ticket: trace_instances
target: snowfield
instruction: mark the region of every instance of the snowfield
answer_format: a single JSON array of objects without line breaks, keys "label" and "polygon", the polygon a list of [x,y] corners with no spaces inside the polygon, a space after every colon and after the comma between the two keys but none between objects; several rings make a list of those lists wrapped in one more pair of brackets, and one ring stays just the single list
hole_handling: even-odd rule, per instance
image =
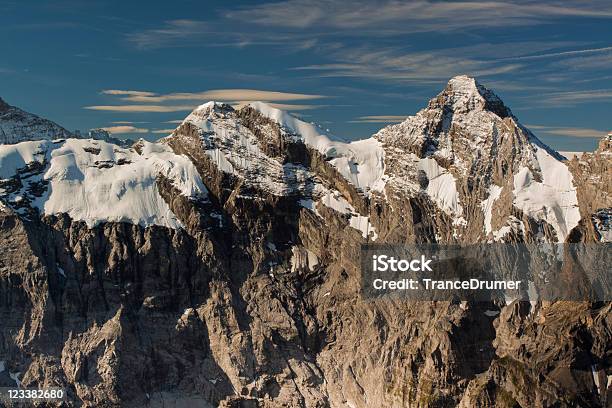
[{"label": "snowfield", "polygon": [[578,225],[581,218],[578,203],[576,189],[573,183],[573,177],[566,164],[556,159],[542,146],[533,143],[535,151],[536,164],[541,172],[542,182],[537,181],[529,167],[522,167],[514,177],[514,205],[533,218],[545,221],[552,226],[556,233],[559,241],[564,241],[571,230]]},{"label": "snowfield", "polygon": [[[36,162],[44,166],[44,173],[30,175],[21,173],[23,188],[4,197],[9,204],[18,202],[25,197],[29,198],[33,207],[45,214],[67,213],[73,220],[86,222],[89,228],[103,222],[127,222],[144,226],[158,225],[173,228],[182,228],[181,223],[161,196],[156,181],[160,175],[170,179],[174,187],[184,196],[201,200],[207,198],[207,191],[194,165],[185,157],[176,155],[165,145],[141,141],[141,155],[135,149],[125,149],[104,141],[89,139],[69,139],[60,142],[44,141],[23,142],[15,145],[0,145],[0,178],[5,180],[10,178],[27,165]],[[39,197],[27,189],[39,182],[47,182],[47,188]],[[0,189],[0,196],[6,195],[6,189]]]}]

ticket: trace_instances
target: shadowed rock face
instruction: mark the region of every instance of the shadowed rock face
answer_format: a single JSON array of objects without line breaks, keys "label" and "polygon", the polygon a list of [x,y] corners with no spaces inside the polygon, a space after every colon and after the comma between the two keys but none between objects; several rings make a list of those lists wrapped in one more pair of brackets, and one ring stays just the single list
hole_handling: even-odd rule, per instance
[{"label": "shadowed rock face", "polygon": [[[528,167],[535,183],[547,179],[541,146],[494,94],[470,78],[458,77],[419,114],[374,135],[384,151],[386,183],[383,191],[364,191],[347,180],[336,154],[313,148],[309,141],[252,106],[237,110],[226,105],[208,104],[198,109],[162,143],[191,160],[210,194],[207,201],[192,200],[177,190],[172,179],[159,176],[155,188],[183,228],[144,227],[123,222],[103,223],[91,228],[63,214],[27,214],[7,201],[0,208],[0,361],[26,386],[64,386],[72,406],[154,406],[373,407],[489,407],[606,406],[612,324],[609,303],[485,303],[417,302],[360,299],[359,246],[367,242],[416,243],[603,241],[612,202],[609,192],[609,156],[601,149],[590,158],[570,162],[581,219],[564,238],[559,236],[561,229],[516,203],[515,176]],[[441,179],[448,181],[446,189],[436,189]],[[356,155],[352,167],[363,166]],[[364,233],[358,221],[368,225]]]},{"label": "shadowed rock face", "polygon": [[0,144],[10,144],[17,143],[28,140],[50,140],[60,138],[73,136],[70,132],[53,122],[10,105],[0,98]]},{"label": "shadowed rock face", "polygon": [[10,107],[1,97],[0,99],[0,112],[3,112],[9,109]]}]

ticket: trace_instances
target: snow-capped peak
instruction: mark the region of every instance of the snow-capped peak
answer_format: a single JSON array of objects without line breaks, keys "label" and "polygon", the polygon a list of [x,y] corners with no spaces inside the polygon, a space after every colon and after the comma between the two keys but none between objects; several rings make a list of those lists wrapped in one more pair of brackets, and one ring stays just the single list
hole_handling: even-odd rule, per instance
[{"label": "snow-capped peak", "polygon": [[191,123],[197,126],[202,128],[206,127],[207,121],[213,117],[225,113],[232,112],[235,110],[231,105],[220,102],[214,101],[209,101],[202,104],[197,107],[184,119],[182,123]]},{"label": "snow-capped peak", "polygon": [[504,105],[502,101],[496,94],[479,83],[475,78],[464,75],[452,77],[443,92],[430,102],[430,107],[451,107],[454,112],[465,112],[477,110],[486,110],[496,114],[502,118],[512,115],[511,111]]},{"label": "snow-capped peak", "polygon": [[195,108],[193,112],[197,112],[202,113],[209,112],[216,109],[221,107],[226,106],[226,104],[215,101],[209,101],[205,103],[200,105],[196,108]]},{"label": "snow-capped peak", "polygon": [[443,91],[429,101],[428,106],[400,123],[388,126],[377,133],[374,137],[385,143],[397,144],[420,156],[427,156],[435,153],[447,159],[452,159],[453,153],[459,150],[457,144],[462,140],[474,148],[465,149],[465,154],[472,155],[482,143],[490,143],[499,120],[509,117],[516,121],[510,110],[496,94],[483,86],[473,78],[465,75],[451,78]]}]

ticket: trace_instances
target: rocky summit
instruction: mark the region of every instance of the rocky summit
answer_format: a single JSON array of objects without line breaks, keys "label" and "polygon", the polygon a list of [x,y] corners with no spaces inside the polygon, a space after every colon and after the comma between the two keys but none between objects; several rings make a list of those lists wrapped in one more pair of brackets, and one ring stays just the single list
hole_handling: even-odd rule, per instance
[{"label": "rocky summit", "polygon": [[370,300],[360,297],[360,245],[366,243],[590,243],[611,241],[612,177],[610,138],[603,139],[598,150],[569,161],[537,139],[496,95],[472,78],[460,75],[416,114],[363,140],[345,143],[317,126],[260,102],[237,108],[212,101],[198,107],[168,136],[154,143],[141,140],[128,147],[105,140],[72,138],[59,126],[0,101],[0,386],[15,383],[27,388],[60,387],[67,391],[65,406],[110,407],[551,407],[605,407],[612,403],[610,356],[612,318],[610,302],[405,302],[387,299]]}]

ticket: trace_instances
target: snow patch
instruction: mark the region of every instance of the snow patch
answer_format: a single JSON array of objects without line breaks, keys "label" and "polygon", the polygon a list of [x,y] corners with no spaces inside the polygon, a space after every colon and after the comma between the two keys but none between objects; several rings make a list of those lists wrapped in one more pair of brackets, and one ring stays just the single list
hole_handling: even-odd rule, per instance
[{"label": "snow patch", "polygon": [[562,151],[557,152],[566,158],[566,159],[571,160],[575,157],[578,158],[579,158],[586,152],[578,152]]},{"label": "snow patch", "polygon": [[64,270],[58,265],[56,264],[57,269],[59,274],[65,278],[66,278],[66,274]]},{"label": "snow patch", "polygon": [[[194,165],[187,157],[177,155],[166,145],[141,141],[142,154],[101,140],[85,139],[68,139],[58,144],[47,141],[23,142],[16,145],[0,146],[0,178],[4,179],[12,177],[19,171],[23,172],[26,165],[35,162],[47,165],[45,174],[35,174],[27,179],[26,187],[42,182],[49,183],[46,189],[39,197],[32,197],[32,206],[47,214],[67,213],[74,221],[84,221],[90,228],[103,222],[128,222],[144,226],[159,225],[172,228],[182,228],[181,223],[161,196],[156,181],[161,176],[168,178],[174,187],[184,196],[199,200],[206,199],[207,191]],[[17,201],[20,195],[13,195],[13,202]],[[27,193],[27,188],[21,193]]]},{"label": "snow patch", "polygon": [[349,214],[355,211],[351,204],[343,197],[337,192],[330,192],[321,197],[321,202],[326,206],[333,209],[338,212],[342,214]]},{"label": "snow patch", "polygon": [[299,205],[316,213],[315,203],[313,199],[309,198],[304,198],[306,199],[301,199],[298,201]]},{"label": "snow patch", "polygon": [[597,393],[600,395],[602,394],[602,388],[600,382],[599,375],[599,371],[595,365],[591,365],[591,370],[595,386],[596,386]]},{"label": "snow patch", "polygon": [[369,217],[364,216],[358,213],[350,203],[345,198],[341,196],[339,192],[329,192],[321,197],[321,203],[330,208],[342,214],[349,214],[349,225],[353,228],[361,231],[364,238],[368,238],[369,235],[372,234],[372,241],[374,241],[379,237],[374,227],[369,221]]},{"label": "snow patch", "polygon": [[501,241],[508,234],[512,232],[520,233],[525,234],[525,227],[522,221],[514,216],[510,216],[507,222],[507,225],[503,226],[498,230],[492,232],[495,241]]},{"label": "snow patch", "polygon": [[527,167],[522,167],[514,177],[514,205],[533,218],[544,221],[551,225],[556,233],[558,241],[563,242],[571,230],[578,225],[580,218],[576,189],[573,184],[573,177],[566,164],[553,157],[547,150],[540,146],[534,144],[536,161],[540,169],[542,178],[541,182],[536,181],[532,171]]},{"label": "snow patch", "polygon": [[460,203],[459,194],[457,190],[455,177],[447,170],[439,165],[434,159],[427,157],[419,161],[418,169],[424,172],[429,182],[426,189],[427,194],[436,202],[445,213],[452,216],[458,217],[463,214],[463,209]]},{"label": "snow patch", "polygon": [[42,140],[40,141],[30,141],[9,145],[0,145],[0,179],[9,179],[15,175],[19,169],[23,169],[29,164],[36,162],[43,164],[47,156],[47,152],[54,144],[51,142]]},{"label": "snow patch", "polygon": [[531,307],[530,308],[530,314],[534,313],[536,307],[538,302],[539,296],[536,287],[534,283],[530,281],[529,283],[528,281],[528,288],[527,293],[530,303]]},{"label": "snow patch", "polygon": [[492,232],[491,222],[492,218],[492,210],[494,203],[500,196],[502,189],[502,187],[493,184],[489,186],[488,192],[489,194],[487,198],[481,202],[481,208],[483,212],[484,216],[484,228],[487,235]]}]

